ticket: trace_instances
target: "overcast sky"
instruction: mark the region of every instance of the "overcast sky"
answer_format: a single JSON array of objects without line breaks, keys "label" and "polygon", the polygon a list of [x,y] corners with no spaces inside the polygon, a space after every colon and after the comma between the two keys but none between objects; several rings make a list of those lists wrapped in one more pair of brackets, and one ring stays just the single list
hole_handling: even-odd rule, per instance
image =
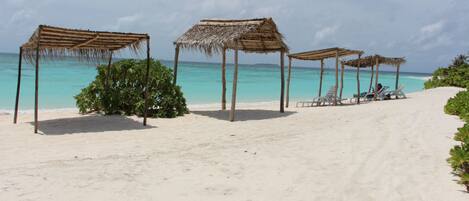
[{"label": "overcast sky", "polygon": [[[77,0],[73,1],[57,0],[0,0],[0,52],[18,52],[18,46],[26,41],[39,24],[87,29],[132,32],[146,32],[152,36],[152,57],[169,60],[174,57],[174,48],[172,42],[192,25],[202,18],[244,18],[273,17],[279,29],[283,33],[292,52],[304,51],[337,46],[363,50],[368,54],[378,53],[387,56],[405,56],[409,62],[401,70],[406,71],[429,72],[440,66],[447,65],[456,54],[469,52],[469,2],[465,0],[300,0],[262,0],[258,1],[240,0],[124,0]],[[279,59],[278,54],[241,54],[240,63],[277,63]],[[218,62],[220,57],[208,58],[202,54],[191,52],[181,52],[181,60]],[[318,66],[313,62],[298,62],[294,64],[310,66]]]}]

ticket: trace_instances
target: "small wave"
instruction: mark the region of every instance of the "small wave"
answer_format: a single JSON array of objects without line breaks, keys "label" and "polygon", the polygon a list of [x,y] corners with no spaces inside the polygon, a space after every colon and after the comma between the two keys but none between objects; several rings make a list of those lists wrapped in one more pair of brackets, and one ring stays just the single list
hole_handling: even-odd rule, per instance
[{"label": "small wave", "polygon": [[406,76],[406,78],[413,79],[422,80],[426,81],[432,78],[430,77],[432,76],[422,76],[424,77],[416,76]]}]

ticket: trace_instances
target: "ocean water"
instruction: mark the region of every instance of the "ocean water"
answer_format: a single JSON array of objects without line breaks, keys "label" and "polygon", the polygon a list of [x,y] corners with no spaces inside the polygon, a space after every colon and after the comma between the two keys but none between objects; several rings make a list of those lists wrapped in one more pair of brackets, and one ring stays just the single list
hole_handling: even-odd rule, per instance
[{"label": "ocean water", "polygon": [[[63,108],[75,108],[75,101],[73,97],[91,82],[96,77],[96,67],[92,65],[68,58],[64,60],[40,62],[39,103],[40,109]],[[178,81],[189,104],[219,103],[221,98],[221,69],[220,64],[210,63],[181,62],[179,66]],[[280,91],[280,72],[278,66],[268,65],[239,65],[237,98],[239,102],[250,102],[279,100]],[[0,53],[0,110],[13,110],[16,91],[18,67],[18,54]],[[317,96],[319,84],[319,70],[315,68],[294,67],[292,69],[290,92],[290,101],[307,100]],[[34,105],[34,67],[23,60],[23,65],[20,100],[20,110],[31,110]],[[404,84],[406,93],[423,90],[423,83],[429,75],[417,73],[400,73],[400,84]],[[354,70],[345,71],[343,97],[349,97],[356,93],[356,74]],[[324,72],[323,85],[323,94],[335,83],[335,73],[332,69],[328,69]],[[386,86],[395,87],[395,72],[381,72],[379,76],[379,82]],[[227,65],[227,101],[231,100],[233,65]],[[362,70],[360,74],[361,90],[367,92],[370,82],[370,72]],[[161,61],[166,65],[172,68],[172,61]],[[286,81],[287,73],[284,74]]]}]

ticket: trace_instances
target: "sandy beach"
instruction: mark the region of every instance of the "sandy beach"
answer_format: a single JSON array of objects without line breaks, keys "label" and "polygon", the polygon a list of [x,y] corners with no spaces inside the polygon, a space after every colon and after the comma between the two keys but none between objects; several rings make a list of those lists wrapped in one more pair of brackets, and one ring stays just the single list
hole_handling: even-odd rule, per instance
[{"label": "sandy beach", "polygon": [[17,200],[172,200],[221,200],[246,201],[269,200],[357,200],[436,200],[468,200],[463,187],[456,184],[446,161],[449,149],[454,145],[453,134],[463,123],[457,117],[444,114],[443,107],[447,100],[458,92],[459,88],[438,88],[410,94],[408,99],[376,102],[352,106],[307,108],[289,107],[284,114],[278,113],[278,103],[239,103],[236,123],[226,121],[229,112],[218,112],[219,104],[193,107],[191,114],[175,119],[149,119],[149,126],[142,127],[141,118],[117,116],[79,115],[73,110],[41,111],[40,116],[40,131],[43,135],[33,134],[32,113],[21,113],[18,125],[12,124],[12,115],[0,115],[0,201]]}]

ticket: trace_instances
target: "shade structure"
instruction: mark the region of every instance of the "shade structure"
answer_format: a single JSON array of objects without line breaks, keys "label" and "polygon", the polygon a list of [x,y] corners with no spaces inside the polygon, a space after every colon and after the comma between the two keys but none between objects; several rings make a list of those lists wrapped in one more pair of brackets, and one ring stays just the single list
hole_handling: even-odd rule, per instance
[{"label": "shade structure", "polygon": [[[324,67],[324,59],[335,58],[336,62],[335,69],[335,74],[336,82],[335,87],[337,88],[339,83],[338,79],[339,75],[338,76],[339,66],[339,59],[342,57],[354,55],[362,55],[364,51],[358,50],[354,50],[336,47],[330,48],[310,51],[288,54],[289,60],[288,74],[287,85],[287,95],[286,104],[288,108],[289,102],[289,93],[291,73],[291,64],[292,59],[304,60],[317,61],[319,60],[321,65],[320,70],[320,76],[319,91],[318,96],[321,96]],[[334,105],[337,105],[338,101],[337,96],[337,89],[334,100]],[[342,74],[343,76],[343,69]]]},{"label": "shade structure", "polygon": [[[96,62],[109,59],[108,70],[111,65],[113,52],[128,48],[137,54],[142,48],[142,43],[146,41],[147,67],[144,79],[146,84],[148,82],[150,55],[150,36],[147,34],[98,31],[85,30],[64,28],[45,25],[39,25],[28,41],[20,46],[20,50],[17,91],[15,106],[14,123],[17,122],[18,105],[20,92],[22,58],[31,63],[35,63],[35,101],[34,124],[34,132],[37,133],[38,129],[38,106],[39,70],[39,62],[40,58],[51,59],[59,59],[68,56],[74,56],[89,62]],[[147,111],[147,86],[144,90],[145,103],[143,124],[146,125]],[[107,78],[105,85],[107,87]]]},{"label": "shade structure", "polygon": [[272,18],[257,18],[255,19],[203,19],[192,27],[182,35],[174,42],[175,46],[174,77],[177,81],[177,71],[179,55],[179,49],[181,48],[201,51],[203,53],[210,56],[216,53],[222,54],[222,64],[221,68],[222,86],[222,96],[221,107],[223,111],[226,107],[226,51],[230,49],[234,51],[234,62],[235,66],[233,78],[233,87],[230,116],[229,120],[234,122],[235,116],[235,111],[238,70],[238,51],[250,53],[267,53],[280,52],[281,89],[280,96],[280,112],[284,112],[284,60],[283,58],[285,53],[288,52],[288,46],[284,43],[282,34],[278,30],[276,25]]},{"label": "shade structure", "polygon": [[[344,60],[343,65],[350,66],[356,68],[357,68],[357,72],[360,68],[366,68],[371,67],[372,71],[371,74],[369,92],[371,91],[371,87],[373,82],[373,74],[374,76],[373,70],[375,66],[376,68],[376,72],[374,92],[374,98],[376,101],[377,95],[377,89],[379,74],[379,69],[380,65],[384,64],[385,65],[395,66],[396,68],[396,76],[395,89],[397,89],[399,84],[399,79],[400,65],[404,64],[406,61],[404,57],[386,57],[376,54],[357,59],[345,61]],[[359,80],[357,77],[357,81],[359,84]],[[359,97],[358,100],[356,101],[359,101]],[[357,92],[360,93],[360,91]],[[396,98],[398,98],[397,95]]]},{"label": "shade structure", "polygon": [[348,66],[365,68],[373,66],[377,64],[382,64],[394,66],[397,66],[405,63],[406,61],[404,57],[385,57],[377,54],[375,55],[366,56],[360,59],[356,59],[345,61],[343,63]]},{"label": "shade structure", "polygon": [[313,61],[316,60],[322,60],[330,58],[334,58],[337,56],[341,57],[353,55],[363,54],[363,51],[359,50],[352,50],[343,48],[335,47],[334,48],[330,48],[304,52],[296,53],[289,54],[288,57],[291,58],[301,60],[309,60]]}]

